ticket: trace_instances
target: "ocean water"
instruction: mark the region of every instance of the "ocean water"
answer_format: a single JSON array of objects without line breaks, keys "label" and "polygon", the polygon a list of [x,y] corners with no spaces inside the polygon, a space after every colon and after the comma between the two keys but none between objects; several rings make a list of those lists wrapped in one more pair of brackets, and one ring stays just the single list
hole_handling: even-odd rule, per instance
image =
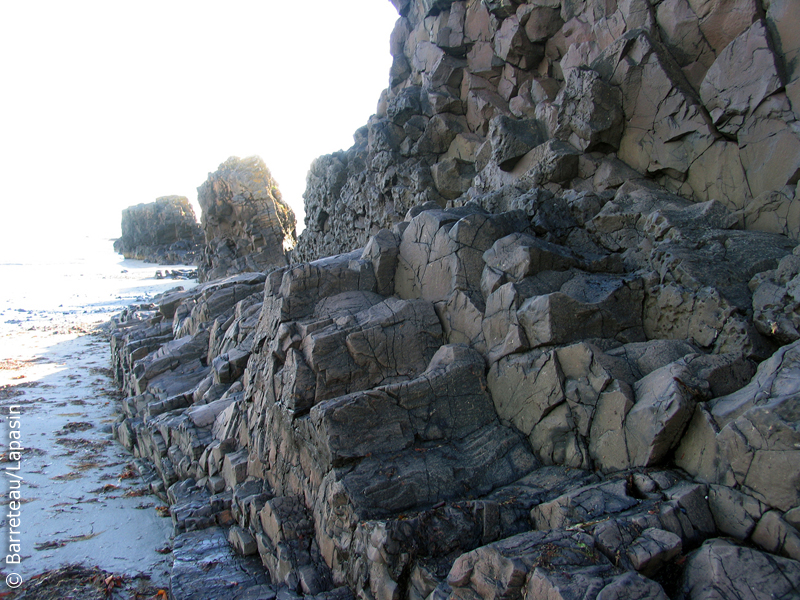
[{"label": "ocean water", "polygon": [[179,265],[161,265],[126,259],[113,251],[113,238],[84,235],[74,237],[54,248],[40,247],[32,249],[19,246],[0,248],[0,335],[26,329],[54,327],[72,324],[85,325],[104,321],[130,304],[149,302],[157,294],[181,286],[187,289],[197,283],[188,281],[155,278],[156,270],[189,268]]}]

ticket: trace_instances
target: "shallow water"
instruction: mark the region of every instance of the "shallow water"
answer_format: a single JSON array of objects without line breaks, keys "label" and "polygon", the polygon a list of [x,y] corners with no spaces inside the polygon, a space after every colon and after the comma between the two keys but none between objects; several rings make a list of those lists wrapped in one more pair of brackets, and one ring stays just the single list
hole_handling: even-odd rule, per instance
[{"label": "shallow water", "polygon": [[56,251],[43,250],[26,252],[4,249],[0,255],[0,281],[4,282],[0,294],[0,335],[24,329],[76,323],[84,324],[104,321],[112,314],[131,304],[149,302],[155,295],[179,286],[186,288],[194,286],[196,282],[167,279],[161,280],[154,278],[157,270],[188,268],[184,266],[167,266],[126,259],[113,252],[113,241],[107,238],[85,236],[75,238]]}]

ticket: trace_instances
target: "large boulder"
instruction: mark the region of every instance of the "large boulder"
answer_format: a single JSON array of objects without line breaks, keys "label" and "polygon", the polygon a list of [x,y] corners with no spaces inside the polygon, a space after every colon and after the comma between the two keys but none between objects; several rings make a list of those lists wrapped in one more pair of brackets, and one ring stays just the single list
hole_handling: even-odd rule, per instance
[{"label": "large boulder", "polygon": [[202,210],[202,223],[206,244],[200,271],[200,281],[207,281],[246,271],[265,271],[288,264],[286,253],[295,245],[295,217],[293,211],[283,200],[277,185],[264,163],[259,157],[240,158],[232,157],[219,166],[198,189],[198,200]]}]

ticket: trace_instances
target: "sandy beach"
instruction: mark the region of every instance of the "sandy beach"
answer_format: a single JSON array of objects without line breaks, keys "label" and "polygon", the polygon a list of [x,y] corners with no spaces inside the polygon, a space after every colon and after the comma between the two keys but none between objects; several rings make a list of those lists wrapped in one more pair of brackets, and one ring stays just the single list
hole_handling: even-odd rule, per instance
[{"label": "sandy beach", "polygon": [[[113,440],[111,431],[120,398],[109,369],[109,350],[103,322],[129,302],[144,302],[163,291],[194,282],[154,279],[157,265],[119,259],[81,282],[85,305],[81,306],[81,298],[59,298],[57,288],[49,299],[52,308],[41,302],[33,310],[9,305],[0,335],[0,439],[5,513],[2,517],[2,571],[0,577],[15,597],[43,597],[43,575],[57,573],[71,585],[113,588],[124,597],[152,597],[168,586],[172,525],[168,511],[159,499],[148,494],[149,489],[136,458]],[[85,571],[63,570],[66,565],[81,565]],[[119,275],[116,279],[108,275],[115,270]]]}]

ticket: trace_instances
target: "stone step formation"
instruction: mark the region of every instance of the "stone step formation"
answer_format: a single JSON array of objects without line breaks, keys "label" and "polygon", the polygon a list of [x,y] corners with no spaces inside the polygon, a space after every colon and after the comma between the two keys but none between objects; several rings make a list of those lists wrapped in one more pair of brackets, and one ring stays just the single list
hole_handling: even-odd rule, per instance
[{"label": "stone step formation", "polygon": [[[260,253],[279,257],[267,268],[236,258],[196,288],[166,293],[152,305],[132,307],[115,318],[111,343],[114,374],[126,396],[114,435],[139,458],[153,491],[169,502],[175,532],[172,595],[182,598],[476,599],[481,598],[788,598],[800,595],[800,273],[796,57],[796,2],[631,2],[394,0],[401,16],[390,43],[395,61],[379,110],[348,151],[318,159],[310,171],[306,196],[307,228],[287,262],[282,239]],[[229,213],[220,202],[215,219]]]}]

